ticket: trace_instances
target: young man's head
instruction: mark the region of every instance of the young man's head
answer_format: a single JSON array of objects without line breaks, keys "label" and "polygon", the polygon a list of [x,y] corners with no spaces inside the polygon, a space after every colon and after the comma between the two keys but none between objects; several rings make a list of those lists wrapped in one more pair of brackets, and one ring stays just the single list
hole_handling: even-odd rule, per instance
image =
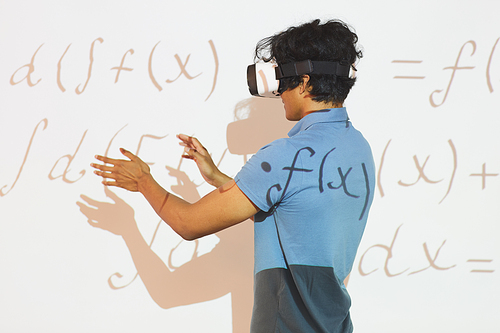
[{"label": "young man's head", "polygon": [[[319,19],[286,30],[261,40],[257,45],[255,52],[255,58],[266,62],[273,61],[280,65],[307,60],[316,61],[346,61],[350,64],[354,64],[362,56],[362,52],[355,47],[358,39],[356,34],[344,23],[338,20],[331,20],[321,24]],[[342,104],[346,98],[356,79],[347,77],[338,77],[328,74],[309,74],[310,79],[308,83],[309,93],[314,96],[313,101],[334,104]],[[304,79],[300,76],[280,78],[280,93],[297,87]]]}]

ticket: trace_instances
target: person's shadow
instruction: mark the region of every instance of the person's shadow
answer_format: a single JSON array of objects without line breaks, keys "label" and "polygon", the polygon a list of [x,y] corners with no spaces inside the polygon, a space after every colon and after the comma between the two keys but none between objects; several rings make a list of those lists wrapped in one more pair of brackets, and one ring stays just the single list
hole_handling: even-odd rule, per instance
[{"label": "person's shadow", "polygon": [[[211,252],[199,257],[193,255],[192,259],[172,272],[168,267],[157,255],[143,238],[134,219],[134,209],[106,187],[105,192],[115,203],[100,202],[81,194],[81,199],[85,202],[77,202],[81,212],[87,217],[89,224],[123,237],[132,256],[137,272],[153,300],[164,309],[216,299],[231,292],[233,332],[249,332],[253,301],[253,225],[249,220],[217,233],[220,241]],[[254,153],[262,146],[277,138],[284,137],[293,124],[285,120],[281,99],[250,98],[239,103],[235,110],[236,121],[227,126],[227,138],[228,148],[231,153],[246,156]],[[177,169],[166,166],[170,175],[177,178],[177,185],[171,186],[171,191],[192,203],[200,198],[196,186],[185,173]],[[108,282],[111,288],[115,288],[111,276]],[[172,256],[170,252],[169,263]]]},{"label": "person's shadow", "polygon": [[254,154],[263,146],[277,139],[286,137],[288,132],[293,126],[295,122],[288,121],[285,116],[283,105],[280,98],[258,98],[254,97],[242,101],[237,104],[235,108],[235,117],[236,121],[227,125],[227,141],[229,152],[233,154],[242,155]]}]

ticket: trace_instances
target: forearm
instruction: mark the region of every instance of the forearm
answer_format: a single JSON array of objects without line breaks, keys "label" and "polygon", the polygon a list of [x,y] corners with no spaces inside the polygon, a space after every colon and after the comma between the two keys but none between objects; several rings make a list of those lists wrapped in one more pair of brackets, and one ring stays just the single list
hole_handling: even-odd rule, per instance
[{"label": "forearm", "polygon": [[169,192],[164,189],[149,175],[140,181],[139,190],[148,201],[159,216],[177,233],[186,240],[193,240],[222,230],[245,220],[256,213],[258,209],[239,189],[233,181],[228,181],[222,186],[208,194],[195,203],[191,204]]},{"label": "forearm", "polygon": [[191,205],[191,204],[186,201],[167,191],[157,183],[151,175],[146,176],[139,183],[139,190],[155,211],[172,229],[182,237],[189,240],[192,236],[190,235],[188,222],[185,218],[181,218],[182,211],[187,211]]},{"label": "forearm", "polygon": [[234,179],[230,177],[221,172],[217,169],[218,173],[215,175],[213,180],[211,184],[217,188],[223,185],[232,180]]},{"label": "forearm", "polygon": [[[245,220],[256,213],[259,209],[248,199],[231,178],[217,170],[213,183],[218,189],[213,191],[193,204],[191,204],[167,191],[158,184],[151,175],[149,166],[136,156],[122,148],[121,153],[131,160],[119,160],[97,155],[97,159],[109,165],[103,165],[92,163],[92,167],[98,169],[94,172],[105,179],[101,182],[107,186],[117,186],[128,190],[141,192],[159,216],[177,233],[185,239],[190,240],[220,231]],[[208,169],[215,170],[210,165]]]}]

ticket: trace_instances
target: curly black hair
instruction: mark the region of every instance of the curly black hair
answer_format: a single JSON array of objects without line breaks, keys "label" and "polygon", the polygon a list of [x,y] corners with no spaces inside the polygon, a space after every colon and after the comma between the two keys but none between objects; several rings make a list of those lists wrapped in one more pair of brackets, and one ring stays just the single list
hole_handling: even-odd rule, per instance
[{"label": "curly black hair", "polygon": [[[293,27],[261,40],[256,45],[254,60],[261,60],[265,62],[273,61],[280,65],[307,60],[318,61],[346,61],[350,64],[353,64],[362,57],[362,52],[356,46],[358,37],[347,24],[339,20],[330,20],[322,24],[317,20]],[[320,102],[335,103],[343,103],[356,80],[355,78],[343,77],[327,74],[309,74],[310,78],[309,83],[313,100]],[[280,92],[297,87],[302,81],[302,76],[280,78]]]}]

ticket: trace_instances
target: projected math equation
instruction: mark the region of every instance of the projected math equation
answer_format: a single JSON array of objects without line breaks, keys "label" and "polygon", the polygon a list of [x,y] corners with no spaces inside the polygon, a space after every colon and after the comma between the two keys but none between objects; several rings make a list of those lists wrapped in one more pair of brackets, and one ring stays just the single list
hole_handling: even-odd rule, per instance
[{"label": "projected math equation", "polygon": [[[413,179],[401,179],[397,181],[397,185],[407,188],[422,182],[432,186],[444,183],[445,187],[442,197],[438,203],[440,204],[444,201],[451,191],[456,177],[459,160],[457,149],[451,138],[445,145],[443,142],[443,146],[447,145],[449,149],[448,158],[450,162],[448,169],[442,167],[441,172],[444,176],[437,179],[432,178],[426,174],[426,166],[432,155],[427,155],[423,160],[416,155],[412,157],[415,170],[415,175]],[[475,188],[483,190],[486,188],[488,182],[494,177],[497,181],[494,185],[498,185],[498,178],[500,170],[497,172],[487,171],[487,166],[486,162],[479,162],[477,169],[468,173],[468,176],[478,179],[478,186]],[[390,152],[391,139],[387,143],[383,151],[377,171],[377,187],[382,199],[386,194],[384,189],[385,181],[383,177],[386,157]]]},{"label": "projected math equation", "polygon": [[[437,108],[445,103],[452,88],[454,80],[459,80],[459,71],[470,70],[480,71],[481,69],[475,64],[471,66],[470,62],[485,61],[486,65],[484,72],[485,87],[491,94],[494,90],[492,74],[492,67],[495,51],[499,43],[500,39],[499,37],[493,44],[488,59],[477,59],[474,56],[476,52],[477,46],[476,42],[472,40],[467,41],[461,46],[454,64],[443,68],[449,75],[449,80],[446,88],[435,89],[429,96],[429,102],[432,107]],[[410,75],[405,73],[413,73],[425,61],[412,59],[402,60],[401,59],[390,62],[395,66],[395,70],[402,73],[394,76],[393,79],[398,80],[422,80],[426,79],[426,75]],[[468,63],[468,65],[463,65],[464,61]]]},{"label": "projected math equation", "polygon": [[[16,69],[11,76],[9,81],[12,86],[25,82],[29,87],[33,87],[39,84],[43,80],[36,75],[36,59],[39,52],[43,52],[43,48],[44,44],[41,44],[32,55],[30,61],[26,64]],[[97,38],[91,43],[89,55],[89,61],[86,81],[75,88],[75,93],[79,95],[85,91],[91,79],[94,68],[94,62],[99,61],[99,56],[103,52],[97,52],[95,49],[101,46],[104,42],[104,38]],[[174,83],[182,76],[189,80],[192,80],[202,75],[202,72],[192,73],[187,69],[191,54],[188,54],[186,58],[182,59],[178,54],[174,54],[174,58],[178,67],[179,71],[176,77],[166,79],[164,82],[168,84]],[[56,82],[58,89],[62,92],[66,92],[66,86],[63,79],[63,75],[66,68],[64,61],[67,56],[70,57],[72,44],[69,44],[61,55],[57,62],[56,77]],[[128,58],[134,55],[134,49],[129,49],[124,53],[118,65],[109,69],[116,72],[114,83],[118,83],[120,76],[124,73],[133,71],[135,69],[127,66],[126,62]],[[159,42],[151,49],[147,65],[149,78],[153,87],[159,91],[163,90],[160,80],[156,78],[154,68],[154,61],[155,51],[160,42]],[[211,89],[205,100],[209,98],[213,92],[216,86],[219,67],[219,62],[217,52],[213,41],[209,40],[208,42],[213,60],[214,72]]]},{"label": "projected math equation", "polygon": [[[436,249],[430,250],[430,246],[425,241],[422,245],[423,249],[422,255],[426,258],[428,265],[424,267],[420,267],[416,269],[406,268],[398,271],[390,268],[390,264],[391,260],[397,257],[394,250],[398,235],[403,225],[400,225],[396,230],[390,244],[376,244],[369,247],[362,254],[358,266],[358,271],[361,276],[367,276],[379,270],[381,266],[374,268],[373,261],[381,261],[376,259],[380,259],[384,262],[383,267],[384,274],[390,278],[402,275],[406,273],[406,275],[411,275],[420,273],[430,269],[441,271],[446,271],[457,267],[460,263],[450,263],[450,252],[445,249],[446,240],[443,240],[440,246]],[[467,265],[467,269],[469,273],[478,274],[483,274],[494,273],[493,262],[493,258],[475,258],[464,259],[461,263]],[[444,262],[448,262],[448,264],[438,263],[439,256],[445,251],[444,259],[440,260]],[[367,256],[372,255],[372,259],[369,264],[365,262]],[[382,256],[376,255],[382,253]]]}]

